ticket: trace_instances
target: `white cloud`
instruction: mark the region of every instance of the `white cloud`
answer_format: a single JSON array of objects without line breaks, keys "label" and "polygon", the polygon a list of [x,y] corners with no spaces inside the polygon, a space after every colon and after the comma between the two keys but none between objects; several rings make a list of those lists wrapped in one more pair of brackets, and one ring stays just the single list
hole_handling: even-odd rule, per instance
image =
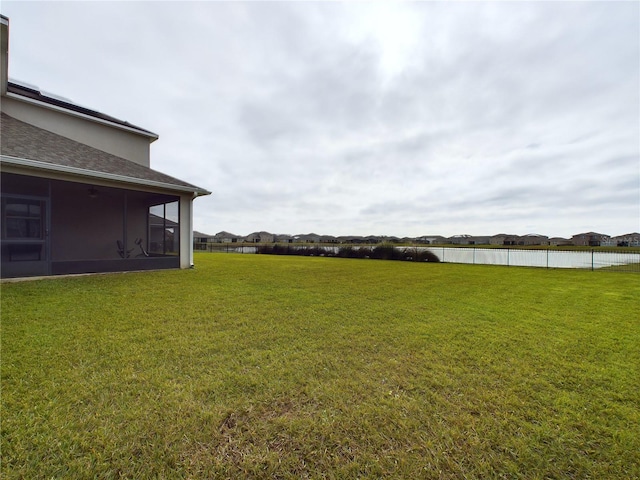
[{"label": "white cloud", "polygon": [[152,146],[153,167],[210,189],[214,195],[196,200],[195,229],[211,233],[223,230],[244,234],[258,230],[287,233],[370,234],[403,235],[514,232],[569,236],[585,229],[617,234],[640,229],[640,71],[639,3],[573,2],[432,2],[324,3],[196,2],[28,3],[4,1],[1,10],[11,21],[10,75],[159,133],[161,139]]}]

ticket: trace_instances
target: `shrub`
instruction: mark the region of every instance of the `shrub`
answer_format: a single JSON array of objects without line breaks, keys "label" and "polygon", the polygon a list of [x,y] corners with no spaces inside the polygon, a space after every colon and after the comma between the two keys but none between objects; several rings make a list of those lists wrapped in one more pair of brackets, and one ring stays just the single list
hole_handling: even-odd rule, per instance
[{"label": "shrub", "polygon": [[416,248],[397,248],[389,244],[385,244],[374,247],[363,247],[341,246],[336,253],[335,248],[327,248],[320,246],[298,246],[280,245],[277,244],[273,245],[261,245],[257,247],[256,253],[263,254],[286,255],[339,257],[344,258],[370,258],[386,260],[424,261],[429,262],[440,262],[439,258],[433,253],[427,250],[423,250]]},{"label": "shrub", "polygon": [[366,258],[371,256],[371,249],[367,247],[361,247],[357,248],[350,246],[346,246],[344,247],[340,247],[337,256],[344,258]]},{"label": "shrub", "polygon": [[371,258],[386,260],[397,260],[402,258],[403,254],[400,250],[396,249],[391,245],[381,245],[373,248],[371,254]]},{"label": "shrub", "polygon": [[411,248],[405,248],[405,260],[410,260],[422,262],[441,262],[435,253],[425,249],[420,249],[416,247]]}]

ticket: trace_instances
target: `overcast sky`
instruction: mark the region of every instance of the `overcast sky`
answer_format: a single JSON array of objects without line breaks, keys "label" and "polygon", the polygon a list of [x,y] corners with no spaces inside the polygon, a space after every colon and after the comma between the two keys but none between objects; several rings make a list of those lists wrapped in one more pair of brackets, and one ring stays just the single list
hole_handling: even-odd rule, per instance
[{"label": "overcast sky", "polygon": [[9,76],[158,133],[161,139],[152,144],[152,167],[212,191],[213,195],[195,200],[194,229],[211,234],[224,230],[243,235],[253,232],[417,236],[427,234],[539,234],[567,237],[587,230],[614,235],[640,230],[640,2],[422,2],[418,3],[168,2],[14,2],[2,0],[0,11],[10,18]]}]

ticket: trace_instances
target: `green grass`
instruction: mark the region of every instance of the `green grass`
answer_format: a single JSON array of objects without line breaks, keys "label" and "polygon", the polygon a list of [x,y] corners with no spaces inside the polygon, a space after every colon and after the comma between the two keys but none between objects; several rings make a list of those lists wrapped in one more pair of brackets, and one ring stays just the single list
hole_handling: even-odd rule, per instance
[{"label": "green grass", "polygon": [[628,479],[640,477],[640,283],[636,274],[285,256],[199,254],[195,270],[106,275],[3,284],[1,300],[2,478],[525,478]]}]

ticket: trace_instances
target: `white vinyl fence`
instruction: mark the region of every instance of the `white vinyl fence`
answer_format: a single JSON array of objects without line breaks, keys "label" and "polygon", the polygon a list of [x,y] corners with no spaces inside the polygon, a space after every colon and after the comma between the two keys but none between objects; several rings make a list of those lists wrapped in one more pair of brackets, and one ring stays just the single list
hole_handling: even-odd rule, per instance
[{"label": "white vinyl fence", "polygon": [[630,252],[575,251],[555,250],[500,249],[464,248],[438,247],[428,247],[427,249],[437,255],[441,262],[456,263],[539,267],[550,268],[576,268],[593,269],[632,264],[637,264],[640,271],[640,253]]},{"label": "white vinyl fence", "polygon": [[[570,251],[566,250],[536,249],[480,248],[441,247],[437,246],[431,247],[395,247],[400,250],[419,251],[428,250],[437,256],[440,262],[452,263],[495,265],[553,268],[589,269],[594,270],[606,267],[615,267],[629,265],[623,269],[629,271],[640,272],[640,253],[636,252],[585,250]],[[254,245],[236,245],[232,244],[218,245],[208,244],[205,250],[211,252],[242,253],[258,254],[258,247]],[[328,256],[337,255],[341,246],[317,246],[327,252]],[[291,250],[310,248],[303,246],[291,246]],[[375,246],[353,246],[349,248],[375,248]]]}]

